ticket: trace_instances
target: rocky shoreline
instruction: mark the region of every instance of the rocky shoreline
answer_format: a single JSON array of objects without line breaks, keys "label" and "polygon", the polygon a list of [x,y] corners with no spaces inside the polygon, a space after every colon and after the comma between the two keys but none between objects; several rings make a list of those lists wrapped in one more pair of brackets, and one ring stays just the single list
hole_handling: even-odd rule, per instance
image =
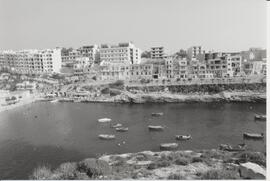
[{"label": "rocky shoreline", "polygon": [[[82,98],[78,99],[61,97],[57,98],[60,102],[88,102],[111,103],[134,103],[138,104],[147,103],[173,103],[196,102],[261,102],[266,103],[266,92],[233,92],[225,91],[215,94],[183,94],[161,93],[144,93],[134,94],[126,91],[122,91],[121,94],[114,96],[106,95],[102,95],[98,97],[90,98]],[[48,99],[51,100],[53,99]]]},{"label": "rocky shoreline", "polygon": [[117,155],[105,155],[98,158],[90,158],[77,162],[70,163],[70,162],[61,164],[57,169],[52,170],[47,167],[40,167],[34,170],[34,171],[30,178],[33,179],[96,179],[109,180],[132,179],[175,179],[179,180],[186,179],[265,179],[266,171],[266,159],[265,154],[258,152],[245,151],[243,152],[231,152],[212,149],[213,150],[191,151],[167,151],[157,152],[147,151],[136,153],[129,153]]}]

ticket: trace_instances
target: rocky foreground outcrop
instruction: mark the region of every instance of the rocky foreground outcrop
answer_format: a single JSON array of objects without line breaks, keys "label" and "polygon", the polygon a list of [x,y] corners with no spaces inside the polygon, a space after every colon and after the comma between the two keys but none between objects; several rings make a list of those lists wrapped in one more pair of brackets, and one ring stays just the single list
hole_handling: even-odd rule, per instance
[{"label": "rocky foreground outcrop", "polygon": [[37,168],[33,173],[30,179],[111,179],[117,180],[122,179],[178,179],[176,180],[185,179],[265,179],[265,173],[266,159],[263,153],[246,151],[241,153],[233,152],[235,153],[218,150],[204,150],[199,152],[191,151],[171,151],[155,152],[147,151],[136,153],[131,153],[116,155],[105,155],[99,158],[89,158],[76,163],[67,163],[61,164],[58,168],[54,170],[44,167]]}]

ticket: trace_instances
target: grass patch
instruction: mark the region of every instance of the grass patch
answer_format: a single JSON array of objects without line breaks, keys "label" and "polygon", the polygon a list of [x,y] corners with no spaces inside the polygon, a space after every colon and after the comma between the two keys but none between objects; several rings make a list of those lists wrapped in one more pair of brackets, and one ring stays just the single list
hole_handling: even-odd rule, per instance
[{"label": "grass patch", "polygon": [[40,166],[35,169],[34,170],[31,176],[30,175],[30,179],[35,180],[41,180],[50,179],[52,175],[52,173],[51,169],[47,166]]},{"label": "grass patch", "polygon": [[222,170],[212,169],[214,170],[210,170],[202,174],[201,180],[202,179],[210,180],[223,179],[240,179],[239,172],[235,170],[231,170],[221,169]]},{"label": "grass patch", "polygon": [[186,179],[182,174],[178,173],[172,173],[174,174],[170,174],[167,178],[169,180],[186,180]]}]

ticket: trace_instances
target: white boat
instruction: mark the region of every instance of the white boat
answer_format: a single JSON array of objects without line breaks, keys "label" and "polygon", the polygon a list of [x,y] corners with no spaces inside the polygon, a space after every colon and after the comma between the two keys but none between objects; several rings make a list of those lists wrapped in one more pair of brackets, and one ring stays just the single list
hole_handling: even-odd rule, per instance
[{"label": "white boat", "polygon": [[110,126],[113,128],[123,127],[122,126],[122,124],[118,123],[117,124]]},{"label": "white boat", "polygon": [[60,101],[57,99],[55,99],[50,102],[52,103],[56,103]]},{"label": "white boat", "polygon": [[163,116],[164,113],[163,112],[159,112],[157,113],[153,113],[150,115],[155,116],[157,117],[158,116]]},{"label": "white boat", "polygon": [[260,114],[255,114],[254,117],[255,121],[256,120],[266,121],[266,115]]},{"label": "white boat", "polygon": [[160,131],[164,130],[164,127],[162,126],[157,126],[149,125],[148,128],[150,131]]},{"label": "white boat", "polygon": [[110,140],[115,139],[115,135],[104,134],[100,134],[98,137],[101,139],[108,140]]},{"label": "white boat", "polygon": [[100,118],[102,119],[98,119],[98,122],[102,123],[109,122],[112,120],[109,118]]},{"label": "white boat", "polygon": [[119,132],[124,132],[128,131],[128,127],[119,127],[114,129]]},{"label": "white boat", "polygon": [[182,141],[192,139],[191,135],[176,135],[176,140],[184,140]]},{"label": "white boat", "polygon": [[264,138],[264,134],[262,132],[261,134],[257,133],[243,133],[243,137],[247,139],[263,139]]},{"label": "white boat", "polygon": [[176,143],[164,143],[160,145],[160,149],[163,150],[173,150],[178,148],[178,144]]}]

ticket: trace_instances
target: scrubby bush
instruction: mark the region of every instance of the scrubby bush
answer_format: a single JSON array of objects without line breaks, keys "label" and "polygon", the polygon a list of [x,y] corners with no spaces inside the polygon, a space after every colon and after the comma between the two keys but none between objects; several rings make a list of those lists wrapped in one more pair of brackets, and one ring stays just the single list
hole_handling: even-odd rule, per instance
[{"label": "scrubby bush", "polygon": [[101,175],[106,175],[110,173],[111,173],[111,168],[108,163],[102,160],[101,160],[90,158],[91,159],[86,159],[78,163],[77,167],[80,172],[84,172],[91,178],[95,178]]},{"label": "scrubby bush", "polygon": [[124,87],[124,81],[120,80],[117,80],[116,82],[109,84],[109,87],[115,89],[123,89]]},{"label": "scrubby bush", "polygon": [[114,96],[122,94],[120,93],[122,92],[116,89],[112,89],[110,91],[109,90],[110,96]]},{"label": "scrubby bush", "polygon": [[101,91],[102,94],[109,94],[110,92],[110,90],[107,86],[105,89],[104,87]]},{"label": "scrubby bush", "polygon": [[199,162],[203,162],[203,158],[199,157],[193,157],[191,161],[192,163]]},{"label": "scrubby bush", "polygon": [[77,179],[76,170],[77,172],[77,164],[75,163],[65,163],[61,164],[57,170],[55,172],[56,174],[57,172],[60,177],[60,179],[64,179],[68,180],[73,179]]},{"label": "scrubby bush", "polygon": [[182,174],[176,173],[172,173],[174,174],[170,174],[167,179],[170,180],[186,180],[186,179]]},{"label": "scrubby bush", "polygon": [[50,179],[52,175],[52,172],[50,168],[46,166],[40,166],[35,169],[30,177],[30,179],[37,180],[41,180]]},{"label": "scrubby bush", "polygon": [[248,161],[259,164],[259,165],[263,165],[265,168],[266,164],[266,158],[264,154],[259,152],[244,151],[244,152],[239,153],[234,156],[237,158],[239,158],[241,162],[248,162]]},{"label": "scrubby bush", "polygon": [[173,162],[177,165],[183,165],[184,166],[189,164],[189,162],[187,158],[179,158],[177,159]]},{"label": "scrubby bush", "polygon": [[210,170],[202,174],[202,178],[201,179],[211,180],[224,179],[222,180],[229,179],[240,179],[239,172],[234,170],[230,170],[222,169],[221,170],[213,169],[214,170]]}]

